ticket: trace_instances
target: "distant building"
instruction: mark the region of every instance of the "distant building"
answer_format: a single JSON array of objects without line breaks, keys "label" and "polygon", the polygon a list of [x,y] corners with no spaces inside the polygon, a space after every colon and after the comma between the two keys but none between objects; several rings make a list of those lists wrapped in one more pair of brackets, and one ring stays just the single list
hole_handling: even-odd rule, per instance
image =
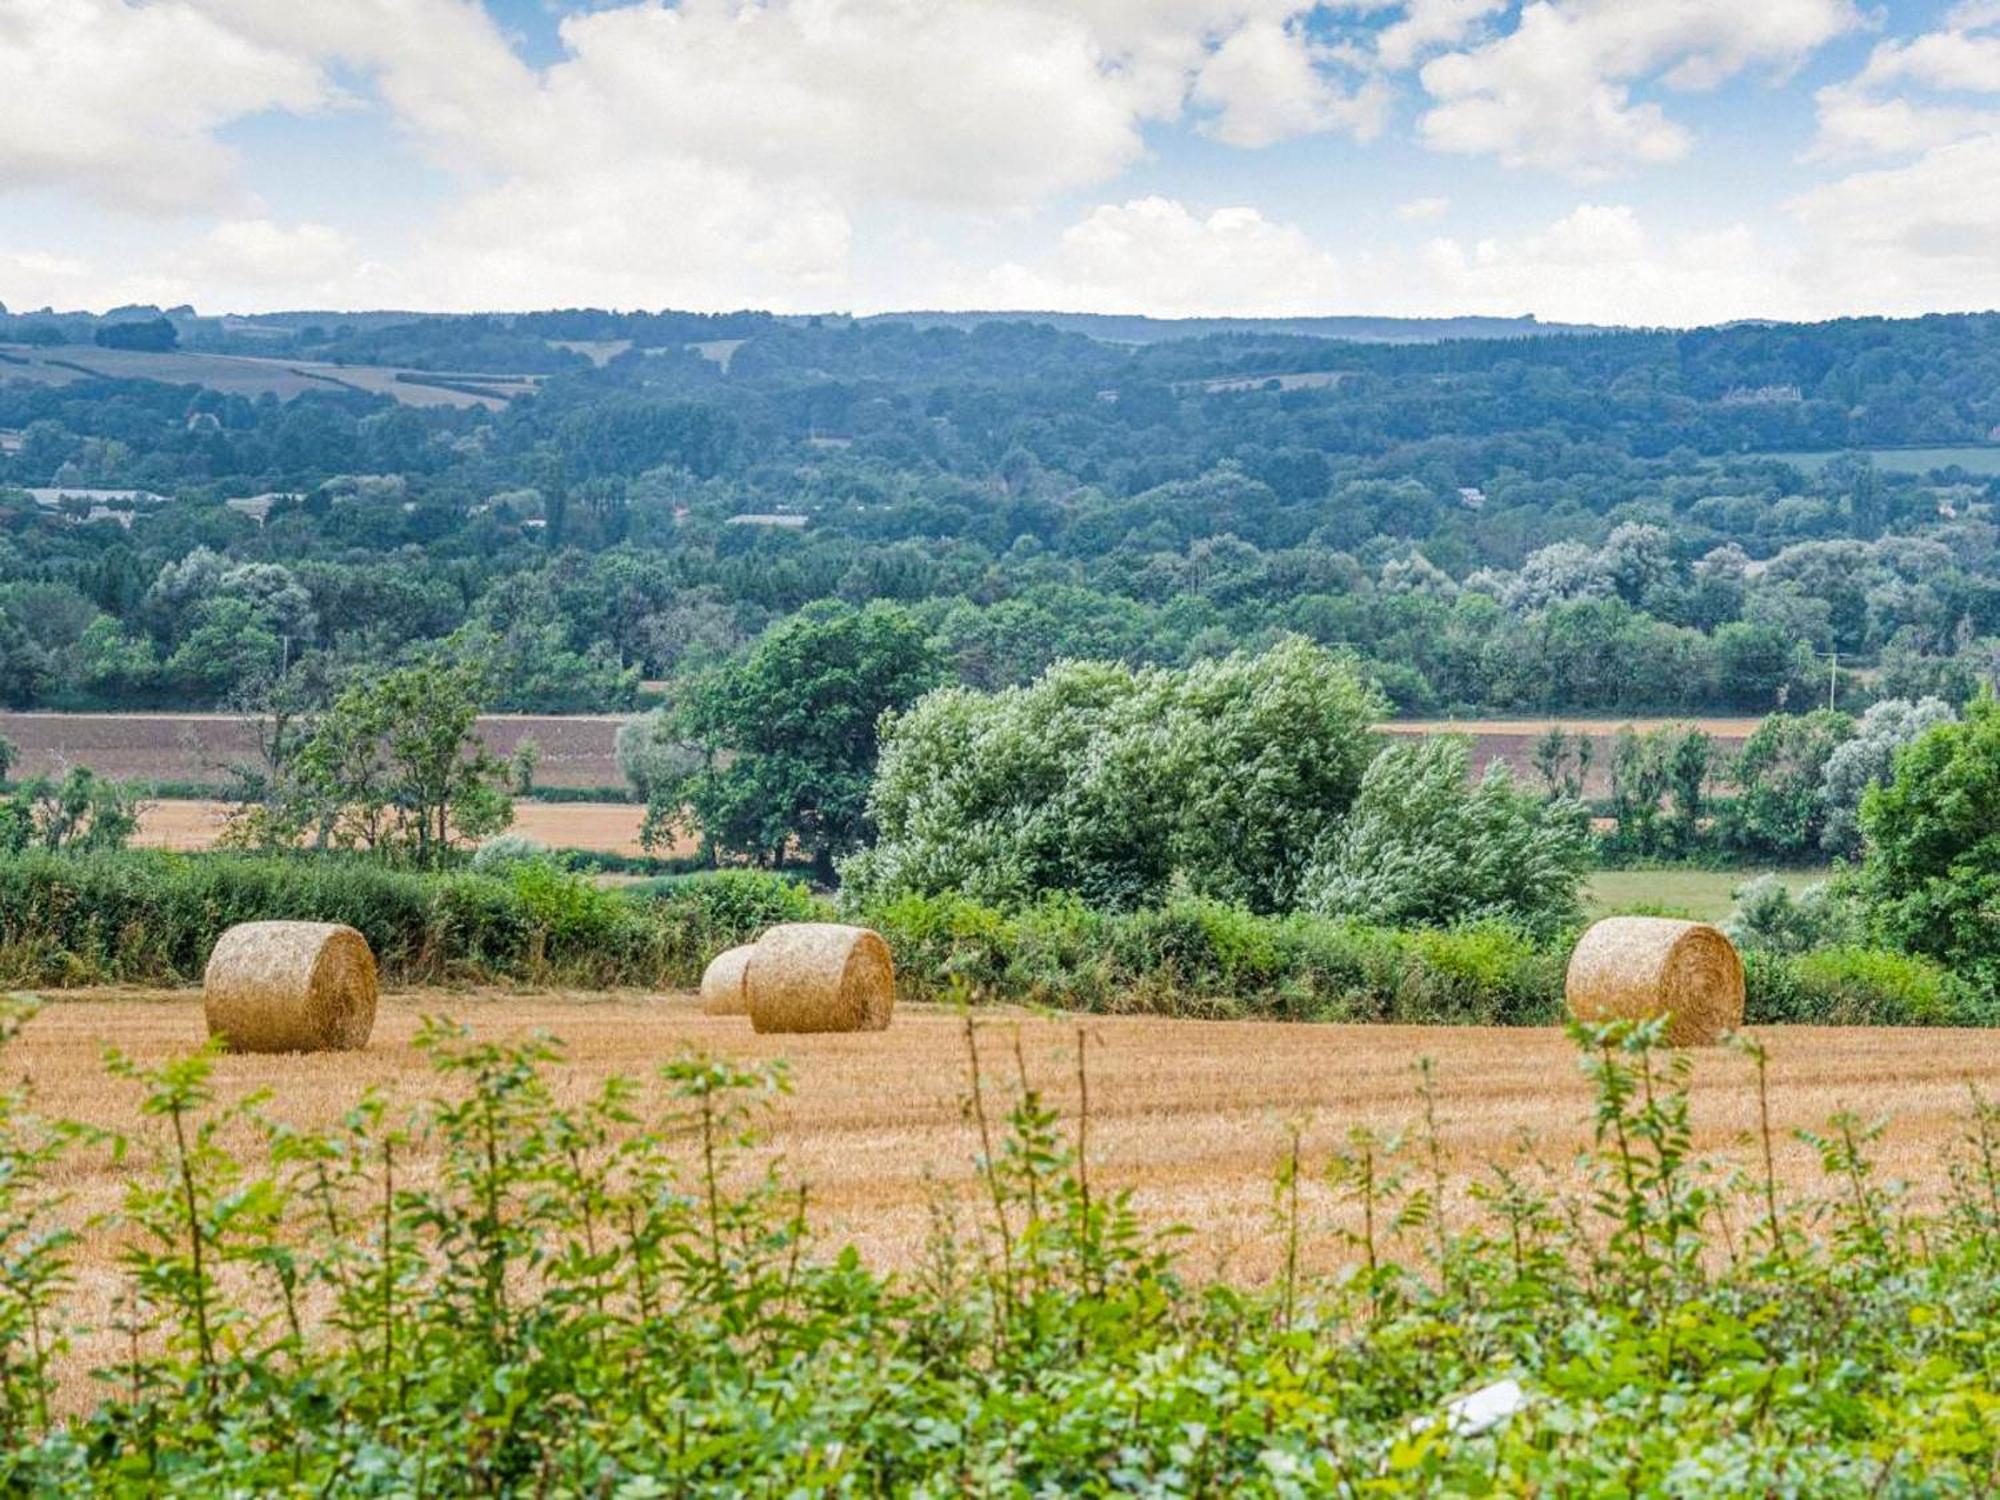
[{"label": "distant building", "polygon": [[1457,488],[1457,494],[1460,504],[1467,509],[1477,511],[1483,509],[1487,498],[1482,488],[1474,486],[1467,486]]},{"label": "distant building", "polygon": [[23,452],[25,444],[25,435],[22,431],[10,429],[0,429],[0,456],[11,456]]},{"label": "distant building", "polygon": [[788,529],[803,529],[809,524],[809,518],[804,515],[784,513],[745,513],[728,517],[726,524],[783,528]]}]

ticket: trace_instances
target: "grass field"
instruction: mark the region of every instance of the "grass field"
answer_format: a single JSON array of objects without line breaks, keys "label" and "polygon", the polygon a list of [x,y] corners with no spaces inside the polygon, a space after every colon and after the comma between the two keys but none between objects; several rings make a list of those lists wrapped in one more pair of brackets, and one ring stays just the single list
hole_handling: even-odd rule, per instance
[{"label": "grass field", "polygon": [[1716,921],[1728,916],[1734,905],[1734,891],[1763,873],[1773,873],[1795,891],[1827,878],[1831,871],[1825,867],[1769,871],[1677,869],[1598,870],[1590,876],[1584,899],[1592,917],[1642,909],[1668,911],[1699,920]]},{"label": "grass field", "polygon": [[0,365],[0,381],[17,380],[63,385],[95,376],[198,385],[221,392],[255,397],[269,393],[284,401],[309,391],[329,391],[347,388],[386,395],[411,406],[503,407],[509,397],[532,392],[535,383],[526,377],[481,376],[478,383],[496,392],[488,395],[399,380],[397,368],[179,351],[161,352],[105,349],[92,346],[64,346],[48,349],[18,345],[0,345],[11,358]]},{"label": "grass field", "polygon": [[[2000,475],[2000,445],[1891,448],[1864,450],[1878,469],[1906,473],[1927,473],[1933,470],[1956,466],[1976,475]],[[1795,451],[1748,455],[1783,460],[1809,472],[1816,472],[1841,452],[1854,450],[1833,450],[1816,452]]]}]

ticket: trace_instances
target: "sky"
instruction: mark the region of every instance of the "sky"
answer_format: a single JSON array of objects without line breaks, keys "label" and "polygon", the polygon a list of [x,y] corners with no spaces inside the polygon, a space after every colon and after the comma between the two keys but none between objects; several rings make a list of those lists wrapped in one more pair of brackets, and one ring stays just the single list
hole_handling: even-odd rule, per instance
[{"label": "sky", "polygon": [[921,308],[1038,309],[1188,315],[1483,314],[1640,325],[2000,307],[2000,0],[1870,5],[1852,0],[966,0],[0,0],[0,298],[11,310],[193,303],[205,312],[382,308],[463,311],[579,306],[863,312]]}]

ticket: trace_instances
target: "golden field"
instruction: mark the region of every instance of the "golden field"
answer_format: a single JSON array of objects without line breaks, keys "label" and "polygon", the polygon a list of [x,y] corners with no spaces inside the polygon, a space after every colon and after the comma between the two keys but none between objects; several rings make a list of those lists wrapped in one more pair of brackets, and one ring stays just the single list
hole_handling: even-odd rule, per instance
[{"label": "golden field", "polygon": [[[1185,1226],[1182,1266],[1192,1275],[1255,1283],[1274,1276],[1284,1252],[1271,1181],[1296,1122],[1305,1148],[1303,1269],[1327,1271],[1352,1253],[1334,1232],[1352,1217],[1319,1176],[1328,1154],[1357,1125],[1391,1133],[1421,1124],[1418,1060],[1433,1059],[1453,1217],[1469,1209],[1464,1187],[1502,1163],[1558,1190],[1582,1186],[1574,1155],[1588,1141],[1589,1092],[1572,1045],[1558,1029],[1417,1028],[1038,1015],[996,1009],[979,1015],[977,1031],[993,1115],[1001,1115],[1022,1068],[1076,1126],[1078,1045],[1086,1049],[1090,1097],[1088,1157],[1094,1187],[1126,1189],[1149,1224]],[[762,1156],[776,1153],[790,1179],[807,1187],[823,1254],[851,1242],[878,1267],[916,1267],[942,1204],[951,1203],[962,1235],[979,1225],[963,1017],[937,1007],[905,1006],[886,1034],[758,1037],[743,1018],[705,1018],[694,997],[430,991],[386,995],[369,1049],[354,1054],[220,1057],[214,1079],[222,1100],[268,1090],[265,1116],[303,1126],[330,1126],[371,1087],[404,1104],[426,1097],[434,1078],[412,1039],[425,1016],[452,1016],[489,1039],[544,1030],[568,1044],[549,1078],[563,1103],[582,1101],[614,1072],[638,1077],[690,1047],[743,1060],[785,1058],[794,1088],[770,1113]],[[124,1166],[104,1147],[73,1151],[60,1170],[69,1219],[82,1228],[71,1309],[88,1328],[56,1362],[63,1405],[78,1409],[92,1400],[89,1371],[119,1359],[120,1248],[128,1241],[114,1217],[130,1173],[160,1142],[160,1122],[139,1117],[137,1085],[107,1077],[101,1056],[108,1045],[149,1063],[199,1045],[204,1031],[199,997],[186,992],[104,991],[54,995],[0,1060],[33,1088],[37,1112],[123,1132],[137,1148]],[[1829,1193],[1813,1151],[1790,1134],[1842,1110],[1891,1120],[1876,1154],[1882,1176],[1908,1180],[1918,1201],[1935,1199],[1967,1127],[1967,1085],[2000,1092],[2000,1033],[1775,1027],[1766,1033],[1779,1173],[1789,1194]],[[1714,1049],[1695,1057],[1691,1104],[1697,1151],[1754,1170],[1757,1104],[1748,1060]],[[254,1171],[265,1149],[247,1125],[223,1140]],[[419,1183],[436,1165],[421,1149],[397,1159],[403,1184]]]},{"label": "golden field", "polygon": [[[1130,1188],[1149,1221],[1188,1225],[1191,1268],[1255,1279],[1269,1273],[1276,1249],[1269,1183],[1292,1121],[1302,1124],[1308,1157],[1321,1156],[1357,1123],[1390,1132],[1419,1122],[1418,1059],[1435,1060],[1441,1129],[1460,1184],[1533,1151],[1562,1179],[1588,1136],[1589,1093],[1574,1050],[1560,1030],[1360,1026],[990,1013],[978,1020],[989,1089],[1012,1087],[1019,1057],[1073,1125],[1077,1038],[1088,1038],[1091,1170],[1097,1182]],[[886,1034],[757,1037],[743,1018],[705,1018],[692,998],[423,991],[385,996],[370,1049],[356,1054],[221,1058],[215,1077],[222,1097],[270,1089],[269,1115],[304,1126],[331,1124],[370,1087],[410,1100],[432,1085],[424,1058],[409,1044],[424,1015],[448,1015],[491,1037],[545,1030],[567,1043],[567,1060],[553,1071],[559,1095],[581,1099],[611,1073],[640,1075],[689,1047],[742,1059],[787,1059],[794,1088],[769,1120],[770,1147],[811,1191],[814,1217],[827,1234],[885,1264],[908,1265],[920,1254],[936,1193],[959,1195],[971,1185],[975,1137],[962,1112],[967,1073],[962,1019],[938,1007],[904,1006]],[[1951,1146],[1963,1130],[1968,1083],[2000,1093],[2000,1033],[1903,1029],[1773,1028],[1766,1031],[1781,1174],[1800,1191],[1820,1188],[1817,1159],[1789,1134],[1842,1110],[1890,1118],[1880,1168],[1928,1195],[1943,1183]],[[94,993],[53,999],[3,1057],[10,1074],[32,1080],[39,1112],[135,1132],[135,1086],[106,1078],[100,1059],[107,1044],[149,1061],[198,1045],[204,1034],[199,998],[185,993]],[[1756,1108],[1750,1064],[1734,1052],[1697,1052],[1691,1106],[1698,1150],[1750,1161]],[[120,1193],[120,1169],[93,1157],[71,1170],[79,1209],[111,1209]]]}]

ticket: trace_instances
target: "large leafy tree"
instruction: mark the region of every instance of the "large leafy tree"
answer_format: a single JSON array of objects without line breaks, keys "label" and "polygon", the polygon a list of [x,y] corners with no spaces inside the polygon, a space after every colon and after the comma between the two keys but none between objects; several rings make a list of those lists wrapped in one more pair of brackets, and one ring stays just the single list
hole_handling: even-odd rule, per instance
[{"label": "large leafy tree", "polygon": [[1104,662],[1060,662],[1028,686],[988,695],[959,687],[935,693],[890,723],[871,804],[882,834],[877,847],[848,865],[849,878],[873,895],[954,891],[1005,904],[1052,891],[1074,891],[1093,904],[1128,907],[1158,901],[1176,875],[1195,891],[1263,910],[1287,910],[1320,842],[1350,806],[1377,743],[1369,728],[1381,702],[1348,659],[1292,636],[1258,657],[1240,653],[1183,670],[1135,670]]},{"label": "large leafy tree", "polygon": [[1848,715],[1829,709],[1801,715],[1775,714],[1764,720],[1740,750],[1732,773],[1739,792],[1723,825],[1729,842],[1750,852],[1792,859],[1817,854],[1825,832],[1828,809],[1823,790],[1827,763],[1838,748],[1854,736],[1854,722]]},{"label": "large leafy tree", "polygon": [[655,808],[693,826],[717,849],[781,866],[794,851],[805,855],[822,879],[832,879],[837,858],[861,846],[867,831],[867,793],[877,760],[877,725],[886,711],[907,707],[942,679],[940,659],[919,622],[898,606],[877,603],[861,608],[823,601],[767,630],[743,657],[694,678],[669,714],[669,736],[697,749],[701,764],[691,774],[649,788]]},{"label": "large leafy tree", "polygon": [[1989,690],[1973,701],[1961,722],[1939,724],[1895,754],[1893,781],[1871,788],[1862,798],[1860,820],[1867,849],[1860,881],[1879,935],[1891,943],[1949,964],[1964,976],[1989,988],[2000,982],[2000,705]]},{"label": "large leafy tree", "polygon": [[478,662],[431,660],[356,680],[340,692],[300,749],[287,778],[292,791],[288,814],[299,833],[310,832],[320,844],[382,851],[427,867],[442,863],[456,843],[476,841],[505,827],[512,820],[512,804],[505,791],[509,769],[486,749],[475,731],[487,674]]}]

